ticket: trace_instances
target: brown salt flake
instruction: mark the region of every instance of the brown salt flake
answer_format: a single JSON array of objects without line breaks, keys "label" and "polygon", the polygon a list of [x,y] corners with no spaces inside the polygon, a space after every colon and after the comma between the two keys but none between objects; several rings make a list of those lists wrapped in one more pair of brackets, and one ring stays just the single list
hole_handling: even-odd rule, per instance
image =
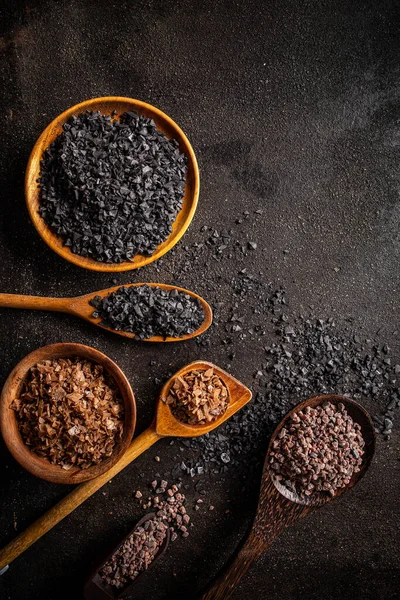
[{"label": "brown salt flake", "polygon": [[69,429],[68,432],[69,435],[78,435],[80,431],[80,429],[78,425],[75,425]]},{"label": "brown salt flake", "polygon": [[[77,392],[72,392],[74,393],[67,394],[67,398],[73,402],[79,402],[82,398],[82,394]],[[61,391],[63,390],[58,390]]]}]

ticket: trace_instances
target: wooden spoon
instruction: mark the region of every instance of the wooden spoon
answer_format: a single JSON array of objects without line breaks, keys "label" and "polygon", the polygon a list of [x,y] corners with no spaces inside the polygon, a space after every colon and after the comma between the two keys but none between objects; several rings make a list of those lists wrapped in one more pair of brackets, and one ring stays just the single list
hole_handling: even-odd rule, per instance
[{"label": "wooden spoon", "polygon": [[[152,425],[132,442],[128,449],[115,465],[106,472],[78,486],[69,494],[0,551],[0,571],[10,563],[59,522],[122,470],[136,458],[161,438],[169,436],[182,437],[197,437],[209,432],[218,427],[251,400],[252,394],[249,389],[229,374],[211,363],[203,361],[196,361],[184,367],[174,374],[165,384],[161,390],[157,403],[156,414]],[[225,413],[214,421],[204,425],[187,425],[177,420],[165,402],[175,378],[195,369],[206,370],[211,367],[224,382],[229,392],[229,404]]]},{"label": "wooden spoon", "polygon": [[106,330],[128,338],[134,338],[136,334],[123,331],[117,331],[101,324],[101,318],[94,318],[92,315],[96,309],[89,303],[95,296],[100,296],[103,298],[113,292],[123,287],[132,287],[146,285],[152,287],[158,287],[164,290],[177,290],[185,293],[199,300],[204,312],[204,320],[202,324],[195,332],[178,337],[170,337],[154,336],[142,341],[151,342],[173,342],[184,341],[195,337],[205,332],[211,324],[213,316],[211,307],[202,297],[186,289],[171,285],[156,283],[135,283],[116,286],[85,295],[72,298],[58,298],[12,294],[0,294],[0,307],[39,310],[44,310],[61,312],[77,316],[85,320]]},{"label": "wooden spoon", "polygon": [[349,484],[345,487],[338,490],[334,497],[338,497],[351,488],[363,477],[371,462],[375,449],[375,433],[372,421],[365,409],[353,400],[344,396],[336,395],[323,395],[311,398],[300,403],[284,417],[272,435],[264,463],[260,494],[255,518],[245,541],[226,566],[221,571],[203,596],[201,600],[225,600],[233,593],[234,589],[253,562],[270,546],[281,531],[296,521],[332,499],[328,494],[318,493],[305,499],[293,493],[286,488],[275,478],[274,473],[270,468],[269,456],[273,443],[288,420],[294,413],[308,406],[314,407],[327,401],[334,403],[343,403],[348,413],[356,423],[360,425],[365,444],[365,452],[359,472],[354,474]]},{"label": "wooden spoon", "polygon": [[103,581],[99,573],[101,569],[112,557],[137,528],[140,527],[150,520],[156,518],[156,514],[154,513],[147,513],[135,526],[122,541],[118,543],[105,559],[101,561],[100,565],[97,565],[95,569],[87,580],[84,587],[84,596],[85,600],[117,600],[128,592],[132,592],[132,587],[139,583],[142,579],[154,565],[157,560],[165,553],[168,547],[170,539],[170,529],[167,527],[165,538],[160,547],[156,555],[150,564],[147,570],[140,572],[134,580],[126,584],[120,589],[110,586]]}]

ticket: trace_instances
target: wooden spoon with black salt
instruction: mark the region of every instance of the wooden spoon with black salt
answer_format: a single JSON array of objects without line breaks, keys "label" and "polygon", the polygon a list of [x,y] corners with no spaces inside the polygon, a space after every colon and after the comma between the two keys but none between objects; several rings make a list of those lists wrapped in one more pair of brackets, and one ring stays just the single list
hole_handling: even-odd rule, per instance
[{"label": "wooden spoon with black salt", "polygon": [[[351,399],[341,395],[323,395],[311,398],[300,403],[284,417],[273,433],[266,456],[263,469],[261,486],[256,514],[250,530],[243,544],[235,553],[229,562],[217,576],[205,593],[201,596],[202,600],[226,600],[232,593],[250,566],[273,542],[278,535],[286,528],[315,509],[340,496],[355,485],[364,475],[371,462],[375,449],[375,433],[372,421],[365,409]],[[355,423],[359,424],[361,428],[361,433],[365,443],[363,459],[359,471],[353,475],[348,485],[338,489],[333,497],[327,493],[319,492],[307,497],[297,495],[284,486],[277,478],[270,466],[270,454],[274,442],[278,437],[281,431],[293,414],[308,407],[315,407],[326,402],[334,404],[343,403],[347,412]]]},{"label": "wooden spoon with black salt", "polygon": [[83,319],[106,330],[128,338],[136,338],[135,333],[127,331],[112,329],[103,324],[101,317],[94,317],[93,314],[96,310],[90,302],[97,297],[104,298],[115,292],[123,287],[127,288],[140,286],[157,287],[165,291],[172,291],[176,290],[190,296],[199,302],[204,314],[204,319],[201,324],[194,332],[175,337],[164,337],[160,335],[156,335],[142,340],[148,342],[175,342],[188,340],[200,335],[208,329],[212,322],[212,310],[209,304],[201,297],[195,293],[180,287],[166,284],[156,283],[136,283],[116,286],[81,296],[70,298],[59,298],[0,293],[0,307],[36,310],[44,310],[60,312],[74,315]]}]

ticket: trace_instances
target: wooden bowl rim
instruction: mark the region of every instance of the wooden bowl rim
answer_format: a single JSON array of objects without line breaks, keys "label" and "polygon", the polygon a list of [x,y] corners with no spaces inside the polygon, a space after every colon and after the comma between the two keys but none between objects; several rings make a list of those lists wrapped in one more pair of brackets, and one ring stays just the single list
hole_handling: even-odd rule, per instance
[{"label": "wooden bowl rim", "polygon": [[[18,463],[30,473],[40,478],[51,482],[63,484],[71,484],[80,483],[94,478],[110,469],[122,456],[130,445],[136,425],[136,404],[132,387],[120,367],[106,355],[92,347],[76,343],[57,343],[38,348],[27,355],[15,366],[9,375],[2,389],[0,400],[0,430],[7,448]],[[16,414],[9,406],[23,382],[29,369],[42,360],[47,358],[80,356],[103,366],[116,382],[125,407],[125,417],[123,435],[111,456],[98,464],[83,470],[78,468],[73,468],[67,471],[43,458],[38,456],[26,446],[19,431]]]},{"label": "wooden bowl rim", "polygon": [[[75,265],[91,270],[101,272],[120,272],[140,268],[160,258],[175,246],[187,230],[194,216],[197,207],[200,187],[200,178],[198,164],[193,148],[186,135],[174,120],[158,108],[146,102],[132,98],[120,96],[104,96],[83,101],[70,107],[53,119],[41,134],[34,145],[28,160],[25,177],[25,195],[28,211],[33,224],[40,236],[47,245],[60,256]],[[63,245],[61,238],[51,231],[39,214],[39,194],[36,188],[32,188],[40,174],[40,163],[43,154],[41,148],[50,132],[60,127],[74,114],[81,113],[89,109],[96,110],[96,106],[105,103],[117,104],[126,103],[131,105],[131,110],[143,111],[149,113],[161,122],[165,121],[174,132],[174,137],[179,143],[181,151],[185,153],[188,158],[188,170],[191,174],[193,192],[188,196],[185,186],[183,206],[174,223],[176,224],[186,202],[190,208],[185,219],[154,252],[151,256],[138,255],[140,262],[135,260],[118,263],[108,263],[100,262],[88,257],[84,257],[73,253],[70,248]],[[45,145],[46,149],[55,138],[55,136]],[[159,129],[159,123],[156,124]]]},{"label": "wooden bowl rim", "polygon": [[[374,426],[371,417],[365,408],[360,404],[349,396],[338,394],[323,394],[310,397],[300,402],[286,413],[273,432],[268,447],[265,462],[264,471],[266,468],[275,487],[282,496],[298,504],[313,507],[321,506],[334,499],[339,497],[344,493],[355,485],[365,474],[369,467],[375,452],[376,442],[376,438]],[[365,444],[365,451],[363,457],[363,461],[359,472],[354,473],[349,484],[344,487],[337,490],[334,496],[330,496],[321,492],[312,495],[306,498],[301,497],[287,489],[286,487],[275,479],[274,474],[269,465],[269,454],[276,437],[287,422],[294,414],[302,410],[308,406],[314,407],[325,402],[331,402],[335,404],[343,403],[349,415],[353,418],[354,422],[361,426],[361,431]],[[355,414],[362,419],[355,418]]]}]

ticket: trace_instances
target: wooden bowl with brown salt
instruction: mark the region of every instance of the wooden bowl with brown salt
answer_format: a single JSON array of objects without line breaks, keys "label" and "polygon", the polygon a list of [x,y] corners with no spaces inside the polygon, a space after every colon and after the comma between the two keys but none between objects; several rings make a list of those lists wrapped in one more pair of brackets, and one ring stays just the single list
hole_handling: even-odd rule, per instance
[{"label": "wooden bowl with brown salt", "polygon": [[[5,382],[1,395],[0,404],[0,429],[4,440],[13,457],[29,472],[45,480],[57,483],[74,484],[90,480],[107,471],[120,459],[127,449],[132,439],[136,423],[136,405],[133,391],[126,377],[120,368],[108,357],[96,349],[76,343],[60,343],[40,348],[31,353],[18,363]],[[62,358],[69,359],[80,358],[102,366],[105,374],[113,379],[118,390],[117,396],[124,406],[122,433],[116,441],[111,454],[97,463],[85,468],[74,466],[66,468],[36,454],[24,441],[19,428],[17,413],[11,406],[23,391],[25,383],[31,368],[46,360],[56,360]]]},{"label": "wooden bowl with brown salt", "polygon": [[[71,107],[56,117],[44,130],[33,147],[27,166],[25,180],[25,192],[27,207],[34,226],[46,244],[54,251],[62,257],[72,263],[86,269],[105,272],[120,272],[140,268],[158,259],[171,250],[184,234],[191,223],[197,207],[200,185],[199,169],[194,151],[187,137],[177,124],[167,115],[157,108],[145,102],[132,98],[108,96],[86,100]],[[105,115],[110,115],[115,111],[117,120],[124,112],[133,111],[155,121],[158,130],[164,133],[168,139],[173,139],[178,142],[180,151],[186,155],[188,161],[187,166],[186,183],[182,207],[173,224],[171,233],[150,256],[138,254],[130,261],[118,263],[109,263],[97,261],[90,257],[75,254],[64,244],[62,239],[47,225],[39,213],[40,201],[40,189],[37,181],[41,170],[40,164],[45,151],[63,131],[63,126],[71,116],[83,113],[88,110],[98,111]]]}]

